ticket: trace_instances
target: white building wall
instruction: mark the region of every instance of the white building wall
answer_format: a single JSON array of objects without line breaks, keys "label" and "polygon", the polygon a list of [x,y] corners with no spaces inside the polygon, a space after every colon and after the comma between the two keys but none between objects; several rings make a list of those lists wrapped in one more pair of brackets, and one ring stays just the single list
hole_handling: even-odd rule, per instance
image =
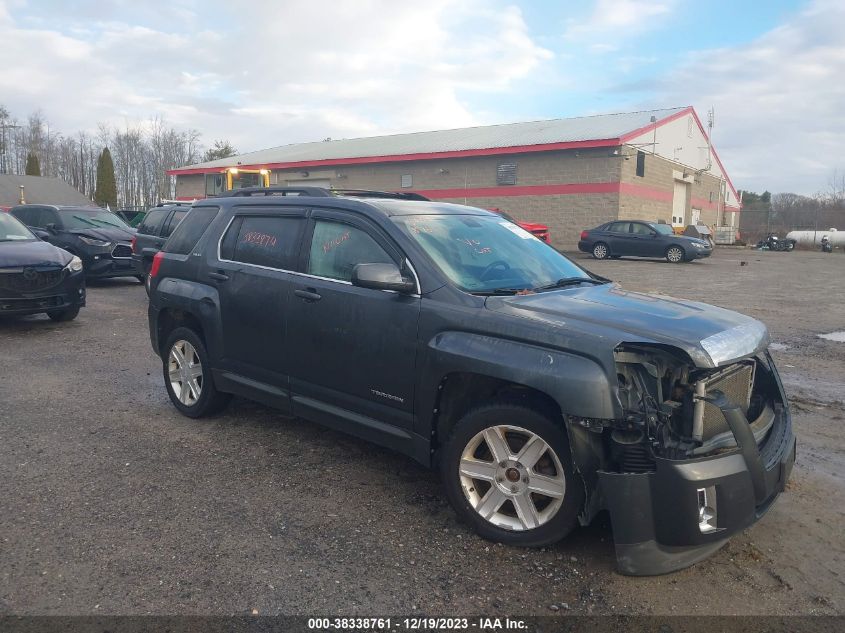
[{"label": "white building wall", "polygon": [[691,112],[679,118],[659,126],[655,130],[646,132],[629,140],[628,144],[647,152],[652,151],[662,157],[689,167],[696,171],[703,170],[725,181],[725,207],[740,208],[736,193],[728,183],[727,175],[721,168],[714,152],[711,151],[710,168],[705,169],[708,165],[708,147],[707,138],[696,121],[694,116]]}]

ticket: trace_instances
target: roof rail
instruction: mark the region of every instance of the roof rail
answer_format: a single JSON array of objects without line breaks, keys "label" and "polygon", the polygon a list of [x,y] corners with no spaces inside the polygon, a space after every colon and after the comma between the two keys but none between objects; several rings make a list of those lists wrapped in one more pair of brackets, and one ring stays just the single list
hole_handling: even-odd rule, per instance
[{"label": "roof rail", "polygon": [[332,189],[331,193],[338,196],[359,197],[375,198],[394,199],[407,200],[430,201],[430,199],[420,194],[413,192],[395,192],[358,189]]},{"label": "roof rail", "polygon": [[250,187],[232,190],[220,194],[215,197],[241,197],[264,196],[295,196],[328,197],[332,195],[327,189],[319,187],[298,187],[272,186],[270,187]]}]

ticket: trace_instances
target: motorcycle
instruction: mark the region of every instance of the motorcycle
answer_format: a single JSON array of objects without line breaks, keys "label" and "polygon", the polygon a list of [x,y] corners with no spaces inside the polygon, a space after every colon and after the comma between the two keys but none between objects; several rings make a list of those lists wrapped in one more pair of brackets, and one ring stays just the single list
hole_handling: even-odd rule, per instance
[{"label": "motorcycle", "polygon": [[832,253],[833,247],[832,249],[832,244],[829,237],[826,235],[821,238],[820,244],[821,246],[821,251],[825,253]]},{"label": "motorcycle", "polygon": [[757,243],[756,247],[761,250],[784,251],[788,252],[794,249],[796,241],[791,239],[785,238],[781,239],[776,234],[770,234],[765,240],[761,240]]}]

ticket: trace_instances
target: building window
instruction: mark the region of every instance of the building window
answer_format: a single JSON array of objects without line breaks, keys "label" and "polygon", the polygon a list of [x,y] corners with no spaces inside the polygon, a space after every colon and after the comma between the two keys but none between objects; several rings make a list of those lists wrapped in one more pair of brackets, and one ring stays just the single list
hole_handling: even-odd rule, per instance
[{"label": "building window", "polygon": [[694,127],[694,122],[692,117],[690,116],[687,120],[688,122],[687,131],[687,135],[690,139],[691,138],[693,137]]},{"label": "building window", "polygon": [[645,160],[646,156],[645,152],[639,151],[637,152],[636,171],[636,175],[639,177],[644,177],[645,171]]},{"label": "building window", "polygon": [[709,193],[709,202],[712,203],[713,201],[713,193],[711,190]]},{"label": "building window", "polygon": [[220,194],[224,191],[224,180],[225,176],[222,174],[212,174],[210,175],[206,175],[206,186],[205,188],[207,196],[212,196]]},{"label": "building window", "polygon": [[497,185],[512,185],[516,184],[517,176],[517,163],[501,163],[497,166],[496,181]]},{"label": "building window", "polygon": [[410,174],[403,174],[401,177],[401,188],[408,188],[413,187],[413,176]]}]

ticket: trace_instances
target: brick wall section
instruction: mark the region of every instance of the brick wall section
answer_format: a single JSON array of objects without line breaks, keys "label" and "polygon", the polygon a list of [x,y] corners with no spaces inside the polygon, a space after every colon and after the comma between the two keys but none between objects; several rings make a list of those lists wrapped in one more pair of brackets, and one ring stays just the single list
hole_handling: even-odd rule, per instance
[{"label": "brick wall section", "polygon": [[[333,187],[385,190],[401,190],[401,176],[407,173],[413,175],[413,187],[404,190],[411,191],[496,187],[496,167],[503,162],[515,162],[517,166],[517,186],[618,182],[621,157],[611,155],[612,148],[510,155],[505,157],[480,157],[427,161],[342,166],[318,169],[277,170],[271,173],[271,182],[278,184],[297,181],[329,179]],[[543,195],[437,198],[450,202],[488,208],[500,208],[519,220],[538,222],[549,225],[554,245],[562,248],[575,248],[581,230],[615,218],[618,207],[618,194],[603,194]],[[506,193],[508,185],[500,185],[501,190]],[[303,178],[303,171],[309,175]]]},{"label": "brick wall section", "polygon": [[176,194],[177,198],[205,198],[205,175],[201,174],[194,175],[178,175],[176,181]]},{"label": "brick wall section", "polygon": [[[624,193],[620,196],[619,209],[620,218],[625,219],[664,220],[670,224],[673,210],[674,179],[673,172],[685,172],[683,166],[661,157],[650,154],[646,154],[644,177],[636,176],[636,149],[628,147],[623,151],[631,156],[630,160],[621,160],[621,182],[653,188],[662,191],[667,200],[648,199]],[[715,224],[720,190],[719,179],[711,174],[704,173],[694,176],[694,182],[690,184],[686,204],[686,220],[689,221],[691,207],[701,209],[701,220],[709,225]]]},{"label": "brick wall section", "polygon": [[[270,180],[272,184],[284,185],[291,181],[301,182],[328,180],[334,188],[401,190],[401,175],[410,174],[413,178],[413,186],[405,191],[421,191],[490,188],[500,189],[505,195],[481,197],[441,197],[437,199],[485,208],[498,207],[520,220],[548,224],[554,245],[564,249],[575,249],[580,231],[620,217],[624,219],[672,220],[673,171],[683,171],[683,166],[650,154],[646,156],[645,177],[636,177],[636,148],[622,147],[621,155],[613,155],[614,148],[585,149],[499,156],[473,157],[436,160],[344,165],[321,168],[272,170]],[[503,162],[515,162],[517,166],[517,186],[532,186],[595,183],[629,183],[660,191],[664,200],[649,199],[627,193],[532,195],[507,196],[508,185],[496,185],[497,166]],[[702,209],[701,219],[708,224],[714,224],[719,188],[718,179],[702,173],[690,187],[687,204]],[[203,174],[177,177],[177,197],[204,197],[205,183]],[[708,203],[712,190],[714,203]]]}]

